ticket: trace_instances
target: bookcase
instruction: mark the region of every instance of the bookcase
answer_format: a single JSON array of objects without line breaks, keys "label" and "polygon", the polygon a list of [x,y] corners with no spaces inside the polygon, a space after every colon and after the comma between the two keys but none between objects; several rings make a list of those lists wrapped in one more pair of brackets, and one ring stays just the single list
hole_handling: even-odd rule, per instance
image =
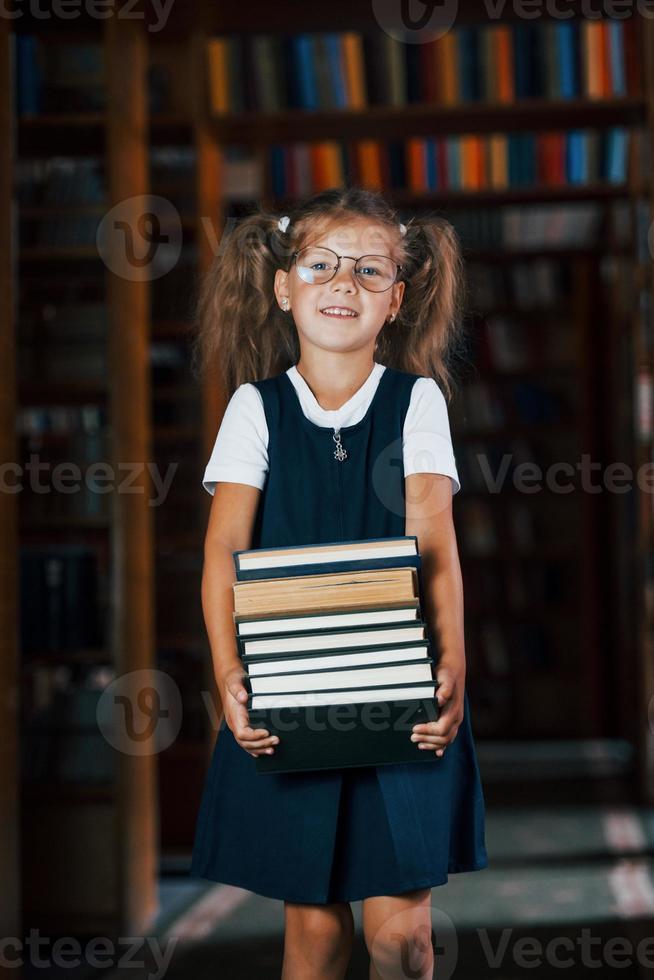
[{"label": "bookcase", "polygon": [[[613,644],[629,648],[633,608],[624,590],[622,614],[614,601],[629,573],[629,551],[640,533],[632,523],[627,538],[617,531],[633,516],[635,493],[625,502],[575,486],[569,494],[544,484],[549,473],[576,471],[586,457],[594,469],[624,458],[633,430],[615,427],[604,387],[612,380],[616,404],[634,380],[633,366],[611,376],[623,342],[610,317],[616,266],[631,270],[639,247],[634,202],[649,200],[648,90],[641,75],[648,25],[607,26],[576,19],[575,30],[545,17],[528,35],[516,16],[490,29],[472,3],[459,7],[460,33],[475,44],[480,67],[474,82],[465,76],[472,62],[460,56],[458,85],[444,84],[438,55],[452,59],[451,45],[399,44],[367,14],[353,10],[329,21],[319,12],[281,25],[262,11],[254,29],[232,14],[209,15],[197,37],[206,37],[207,111],[213,153],[249,147],[251,159],[261,165],[262,201],[283,212],[300,193],[355,180],[385,189],[405,218],[426,209],[445,214],[459,231],[468,266],[468,347],[459,366],[465,381],[451,408],[454,442],[464,487],[454,506],[466,586],[469,680],[476,730],[482,739],[591,738],[635,732],[629,708],[634,689]],[[493,87],[492,51],[486,37],[518,30],[542,70],[531,75],[521,58],[521,97],[505,81]],[[516,487],[514,470],[531,466],[543,471],[537,493]],[[558,78],[548,60],[556,44],[568,52],[569,69]],[[332,59],[336,36],[352,56],[340,79]],[[512,461],[500,492],[490,492],[490,481],[506,455]],[[219,225],[237,215],[230,201],[220,201]],[[266,30],[281,34],[266,48]],[[621,554],[623,564],[614,572],[614,556]],[[297,78],[284,68],[295,61]]]},{"label": "bookcase", "polygon": [[[84,85],[62,70],[44,111],[30,85],[3,108],[15,117],[15,150],[3,200],[14,203],[14,267],[2,265],[8,363],[16,364],[16,396],[7,385],[0,400],[5,457],[25,460],[32,451],[49,463],[143,460],[174,476],[162,503],[149,507],[155,487],[142,494],[0,495],[0,519],[16,546],[4,575],[3,633],[17,649],[3,667],[20,691],[23,755],[22,827],[25,918],[57,926],[57,914],[82,928],[139,927],[154,914],[157,848],[183,855],[190,842],[201,784],[220,716],[198,597],[208,499],[199,483],[228,398],[215,383],[200,389],[189,364],[196,283],[232,224],[259,201],[283,211],[303,191],[355,180],[384,188],[405,219],[424,210],[445,214],[460,233],[467,267],[466,346],[453,367],[463,380],[449,411],[462,488],[453,503],[466,592],[466,643],[470,699],[478,741],[622,737],[635,745],[636,763],[625,785],[639,798],[652,800],[652,729],[646,722],[652,690],[653,554],[650,495],[580,491],[564,494],[547,487],[531,494],[516,486],[515,468],[565,463],[626,461],[634,470],[652,461],[652,277],[649,229],[654,213],[649,163],[654,111],[654,54],[650,21],[629,34],[620,94],[607,94],[598,81],[611,76],[607,53],[576,95],[549,88],[512,100],[505,83],[481,99],[478,79],[463,101],[427,70],[426,44],[394,45],[369,8],[336,1],[327,8],[255,3],[244,13],[203,2],[173,6],[163,30],[148,31],[148,21],[85,22],[73,30],[22,21],[2,26],[15,60],[30,58],[30,45],[70,45]],[[256,89],[234,110],[216,98],[216,79],[239,78],[223,41],[236,38],[243,78],[252,79],[252,38],[277,34],[288,66],[302,34],[306,71],[315,53],[305,38],[332,32],[323,57],[335,50],[334,27],[360,38],[368,106],[339,107],[324,60],[315,94],[332,93],[310,109],[296,104],[255,108]],[[93,726],[97,702],[112,677],[155,667],[172,676],[180,692],[184,720],[177,740],[155,756],[137,757],[111,751]],[[110,206],[121,205],[126,220],[137,222],[145,200],[179,254],[167,273],[139,280],[120,275],[96,245],[96,227]],[[23,604],[22,628],[11,612],[12,577],[25,585],[44,572],[90,600],[45,618]],[[46,813],[59,838],[56,853],[34,847]],[[461,30],[484,29],[480,6],[461,3]],[[8,755],[17,729],[10,704],[0,722]],[[61,703],[55,722],[43,728],[39,706]],[[506,455],[511,461],[498,493],[491,488]],[[53,753],[65,762],[66,781],[48,767]],[[66,895],[57,881],[63,862],[71,871]],[[7,788],[2,807],[15,815],[16,802]],[[93,882],[84,879],[90,858],[98,863]],[[497,28],[518,20],[509,11]],[[31,587],[32,603],[48,598]]]},{"label": "bookcase", "polygon": [[[144,927],[156,911],[156,760],[106,736],[118,719],[109,686],[118,678],[121,695],[134,695],[133,678],[153,663],[153,566],[151,513],[145,463],[150,459],[149,292],[145,279],[130,275],[118,235],[99,236],[101,220],[113,207],[124,226],[134,226],[148,188],[147,44],[142,25],[113,18],[104,26],[87,22],[71,30],[39,31],[21,22],[11,40],[13,169],[5,204],[14,217],[13,250],[16,450],[6,456],[19,462],[21,485],[16,509],[19,550],[12,556],[18,589],[16,699],[19,706],[21,795],[20,820],[21,899],[24,922],[41,927],[113,934],[123,926]],[[131,463],[131,493],[119,492]]]}]

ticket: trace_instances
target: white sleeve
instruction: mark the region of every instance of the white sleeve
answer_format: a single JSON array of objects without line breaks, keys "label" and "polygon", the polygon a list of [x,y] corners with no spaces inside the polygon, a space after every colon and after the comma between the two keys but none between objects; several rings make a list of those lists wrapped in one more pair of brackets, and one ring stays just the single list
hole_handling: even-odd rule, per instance
[{"label": "white sleeve", "polygon": [[212,452],[203,476],[203,486],[209,493],[214,494],[216,482],[231,482],[247,484],[262,490],[268,470],[268,443],[269,437],[262,398],[257,388],[248,382],[239,386],[233,394],[225,410]]},{"label": "white sleeve", "polygon": [[428,472],[447,475],[451,478],[453,495],[460,489],[460,485],[451,438],[447,406],[443,393],[434,378],[420,377],[414,384],[403,430],[403,456],[405,477],[414,473]]}]

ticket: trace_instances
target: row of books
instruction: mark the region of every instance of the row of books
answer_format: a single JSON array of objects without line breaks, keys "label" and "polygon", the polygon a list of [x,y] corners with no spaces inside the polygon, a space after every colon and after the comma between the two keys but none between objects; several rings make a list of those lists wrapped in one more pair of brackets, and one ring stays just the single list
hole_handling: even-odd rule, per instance
[{"label": "row of books", "polygon": [[[544,434],[530,438],[519,436],[507,427],[506,438],[498,438],[490,429],[488,438],[463,438],[464,427],[453,416],[452,424],[457,444],[457,466],[463,493],[490,494],[498,481],[501,489],[495,499],[500,506],[510,506],[503,496],[501,488],[513,488],[513,469],[522,463],[531,464],[543,471],[544,492],[551,492],[545,483],[545,472],[553,456],[562,456],[565,449],[570,456],[569,445],[577,439],[574,427],[567,431],[554,431],[547,440]],[[507,460],[511,463],[507,469]],[[501,479],[503,473],[506,479]]]},{"label": "row of books", "polygon": [[[463,498],[457,506],[461,549],[464,556],[491,557],[505,555],[517,558],[521,555],[535,555],[544,547],[573,545],[577,537],[579,514],[578,503],[568,494],[556,495],[530,494],[523,499],[513,499],[510,505],[499,510],[490,493],[486,498]],[[534,496],[539,498],[535,503]]]},{"label": "row of books", "polygon": [[[593,201],[555,204],[536,204],[524,206],[510,205],[492,209],[468,209],[455,212],[448,215],[464,245],[483,248],[499,246],[517,250],[524,248],[548,248],[559,249],[592,247],[596,244],[603,217],[602,207]],[[540,266],[525,262],[532,274],[536,273]]]},{"label": "row of books", "polygon": [[553,381],[547,384],[536,381],[510,379],[506,385],[499,385],[494,381],[471,381],[462,388],[460,402],[453,414],[462,431],[486,430],[490,432],[514,424],[531,425],[563,423],[571,417],[570,393],[564,384],[555,385]]},{"label": "row of books", "polygon": [[102,215],[65,214],[61,216],[40,216],[35,219],[22,220],[20,226],[20,247],[26,249],[43,247],[62,248],[84,246],[95,249],[98,230]]},{"label": "row of books", "polygon": [[[538,611],[547,607],[553,618],[561,608],[574,604],[579,582],[573,565],[542,555],[538,561],[524,562],[520,561],[495,563],[475,561],[465,562],[464,573],[466,617],[466,627],[470,632],[470,639],[476,642],[476,623],[487,620],[510,622],[517,614],[528,617],[536,611],[536,619],[540,621]],[[454,515],[458,522],[458,506]]]},{"label": "row of books", "polygon": [[578,129],[565,131],[480,135],[457,135],[388,141],[368,140],[345,142],[331,140],[271,146],[269,151],[271,190],[276,197],[302,196],[325,188],[353,182],[388,190],[404,190],[416,192],[506,190],[519,187],[540,187],[545,188],[584,185],[600,182],[619,185],[625,182],[630,172],[629,160],[630,131],[622,127],[612,127],[603,131]]},{"label": "row of books", "polygon": [[106,81],[103,48],[103,44],[89,42],[81,43],[44,41],[35,34],[12,32],[11,37],[15,81],[16,109],[19,116],[41,113],[83,111],[102,111],[106,103]]},{"label": "row of books", "polygon": [[[468,258],[467,269],[468,310],[478,314],[488,313],[499,308],[509,308],[517,313],[543,312],[568,302],[572,288],[570,263],[556,257],[536,256],[525,258],[515,258],[509,263],[491,263]],[[498,235],[501,242],[502,227],[500,221],[490,223],[482,219],[486,212],[479,212],[478,221],[473,225],[475,217],[465,219],[457,213],[451,216],[460,235],[467,241],[488,243],[489,237]],[[570,216],[566,208],[551,207],[559,219],[564,218],[563,245],[577,240],[574,217],[578,213],[575,209]],[[554,232],[545,220],[540,222],[539,234],[547,238]],[[599,225],[600,215],[598,210],[587,223],[592,228]],[[534,220],[537,225],[541,214],[537,213]],[[547,244],[541,236],[539,244]],[[589,217],[585,209],[582,213]]]},{"label": "row of books", "polygon": [[488,371],[514,373],[560,368],[564,370],[576,367],[576,360],[578,339],[573,322],[563,320],[557,315],[539,320],[540,329],[536,331],[524,320],[511,315],[498,313],[481,318],[474,331],[472,359],[477,370],[483,374]]},{"label": "row of books", "polygon": [[99,594],[101,579],[97,555],[94,549],[81,545],[22,546],[20,557],[20,643],[23,654],[45,654],[96,648],[101,644],[103,629]]},{"label": "row of books", "polygon": [[421,618],[420,557],[415,536],[235,551],[234,620],[239,653],[246,672],[250,724],[278,734],[281,740],[273,755],[257,757],[258,772],[282,771],[422,760],[425,756],[410,740],[412,724],[438,715],[428,627]]},{"label": "row of books", "polygon": [[34,158],[17,160],[15,168],[15,189],[17,200],[21,206],[40,206],[105,204],[107,196],[107,192],[104,168],[100,158],[90,157],[67,157],[62,152],[45,158]]},{"label": "row of books", "polygon": [[210,38],[207,53],[210,107],[215,114],[251,111],[275,112],[290,108],[360,110],[371,104],[402,106],[413,103],[453,105],[469,102],[509,103],[528,98],[568,99],[585,97],[594,99],[637,94],[640,90],[638,22],[634,15],[629,20],[547,19],[537,24],[525,22],[453,26],[439,37],[407,44],[383,30],[371,35],[357,32],[300,33],[293,35],[233,35]]},{"label": "row of books", "polygon": [[92,338],[87,339],[75,338],[70,340],[44,341],[35,343],[22,339],[18,349],[18,367],[20,380],[29,383],[34,382],[58,384],[77,381],[94,382],[100,385],[106,381],[108,374],[108,351],[106,341]]},{"label": "row of books", "polygon": [[555,638],[544,623],[501,623],[489,617],[479,621],[473,630],[474,641],[471,645],[470,663],[474,668],[478,681],[483,682],[485,676],[504,677],[508,686],[519,685],[520,676],[531,672],[553,671],[556,667],[557,662]]},{"label": "row of books", "polygon": [[23,407],[18,410],[16,419],[17,433],[34,445],[51,435],[61,438],[74,440],[77,436],[96,440],[106,431],[107,421],[106,407],[90,404],[79,406],[67,406],[63,405]]},{"label": "row of books", "polygon": [[50,667],[44,664],[30,672],[32,684],[26,685],[31,706],[26,706],[24,726],[21,741],[21,767],[23,778],[28,784],[42,783],[64,785],[80,783],[108,785],[115,780],[117,753],[103,733],[112,725],[110,699],[102,697],[104,688],[116,676],[108,657],[106,666],[88,668],[82,664],[77,671],[67,666]]}]

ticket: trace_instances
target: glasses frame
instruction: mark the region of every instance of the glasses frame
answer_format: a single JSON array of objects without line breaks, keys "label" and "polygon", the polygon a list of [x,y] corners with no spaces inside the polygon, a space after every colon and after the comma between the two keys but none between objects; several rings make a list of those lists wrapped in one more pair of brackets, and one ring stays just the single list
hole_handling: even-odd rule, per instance
[{"label": "glasses frame", "polygon": [[[297,256],[308,248],[318,248],[329,252],[336,257],[337,261],[331,276],[323,282],[319,283],[306,283],[310,285],[324,285],[329,282],[337,275],[340,270],[342,258],[349,258],[354,261],[354,265],[352,269],[352,274],[360,284],[364,288],[368,291],[376,293],[383,293],[389,289],[398,282],[398,278],[404,267],[399,264],[389,256],[372,253],[367,253],[357,258],[346,255],[340,255],[333,250],[325,246],[317,246],[309,245],[293,252],[291,256],[293,263],[297,269]],[[374,258],[383,258],[393,263],[396,267],[395,279],[388,286],[383,289],[375,290],[361,282],[354,271],[358,262],[362,259],[367,257]],[[308,282],[302,276],[298,273],[303,282]]]}]

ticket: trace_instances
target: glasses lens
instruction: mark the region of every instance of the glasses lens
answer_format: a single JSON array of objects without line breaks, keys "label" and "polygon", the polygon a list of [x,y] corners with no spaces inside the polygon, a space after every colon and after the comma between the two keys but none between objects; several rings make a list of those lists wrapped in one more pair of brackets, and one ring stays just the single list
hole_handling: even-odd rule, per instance
[{"label": "glasses lens", "polygon": [[360,258],[356,263],[355,270],[358,280],[364,287],[372,291],[383,291],[389,288],[395,280],[397,269],[396,264],[389,257],[376,255],[368,255]]},{"label": "glasses lens", "polygon": [[329,249],[310,246],[299,251],[296,259],[297,271],[301,278],[308,283],[319,284],[329,281],[334,274],[337,262],[337,255]]}]

